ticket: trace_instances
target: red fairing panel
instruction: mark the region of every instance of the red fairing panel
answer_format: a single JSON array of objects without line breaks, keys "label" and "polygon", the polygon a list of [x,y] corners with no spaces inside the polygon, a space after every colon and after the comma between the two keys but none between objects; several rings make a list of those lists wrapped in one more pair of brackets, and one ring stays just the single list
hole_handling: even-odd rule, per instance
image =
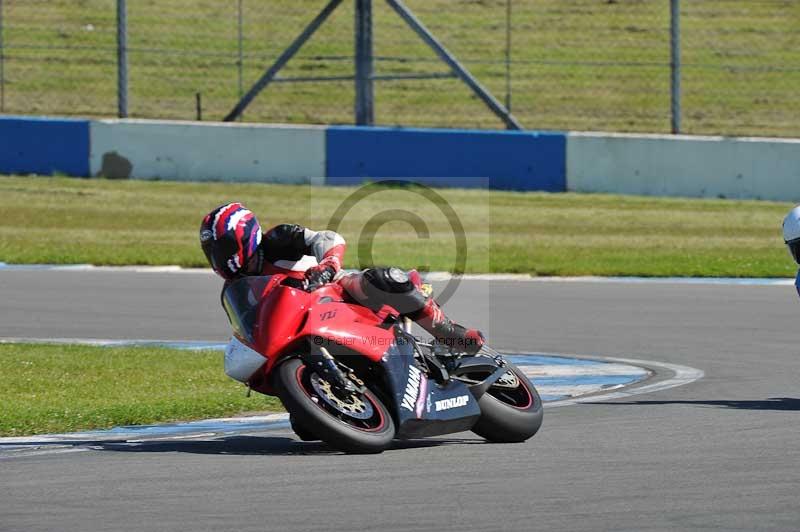
[{"label": "red fairing panel", "polygon": [[349,303],[342,287],[334,283],[310,293],[280,284],[281,276],[277,276],[265,287],[259,306],[257,324],[253,334],[255,342],[254,348],[268,357],[267,373],[281,357],[289,354],[307,340],[331,348],[343,346],[360,353],[374,361],[379,361],[394,340],[393,332],[379,326],[386,315],[382,313],[376,314],[360,305]]},{"label": "red fairing panel", "polygon": [[[271,367],[279,355],[294,345],[298,338],[298,333],[306,311],[314,300],[313,295],[302,290],[285,286],[280,286],[271,282],[265,289],[259,306],[257,324],[254,330],[255,349],[265,355],[269,360]],[[279,276],[273,278],[280,282]]]},{"label": "red fairing panel", "polygon": [[342,346],[362,354],[374,362],[378,362],[395,340],[393,331],[379,327],[380,321],[376,316],[367,309],[357,305],[345,303],[323,303],[309,308],[308,318],[301,334],[309,338],[318,345],[330,346]]}]

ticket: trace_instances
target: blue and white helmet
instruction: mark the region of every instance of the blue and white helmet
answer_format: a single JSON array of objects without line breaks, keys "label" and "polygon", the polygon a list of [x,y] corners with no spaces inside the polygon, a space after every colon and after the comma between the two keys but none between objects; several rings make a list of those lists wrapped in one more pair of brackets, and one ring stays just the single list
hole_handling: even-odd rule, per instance
[{"label": "blue and white helmet", "polygon": [[783,224],[783,235],[784,241],[788,247],[791,254],[796,263],[800,264],[800,204],[791,210],[784,219]]}]

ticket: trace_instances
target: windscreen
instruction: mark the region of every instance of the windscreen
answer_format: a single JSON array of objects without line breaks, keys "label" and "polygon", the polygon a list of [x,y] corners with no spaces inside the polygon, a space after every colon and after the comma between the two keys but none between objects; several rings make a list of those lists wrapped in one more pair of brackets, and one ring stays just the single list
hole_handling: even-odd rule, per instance
[{"label": "windscreen", "polygon": [[250,343],[254,342],[253,333],[256,323],[259,302],[266,286],[273,276],[252,276],[242,278],[231,283],[223,290],[222,303],[233,329],[237,336]]}]

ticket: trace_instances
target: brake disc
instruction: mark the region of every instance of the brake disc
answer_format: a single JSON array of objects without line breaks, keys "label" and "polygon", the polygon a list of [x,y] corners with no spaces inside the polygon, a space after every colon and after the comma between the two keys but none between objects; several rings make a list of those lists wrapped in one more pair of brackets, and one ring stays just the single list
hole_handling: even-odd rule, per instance
[{"label": "brake disc", "polygon": [[316,373],[312,373],[310,380],[311,384],[320,399],[336,410],[356,419],[368,419],[372,417],[374,413],[374,409],[369,401],[365,401],[357,394],[351,393],[346,397],[342,398],[335,393],[330,383],[324,379],[320,378]]}]

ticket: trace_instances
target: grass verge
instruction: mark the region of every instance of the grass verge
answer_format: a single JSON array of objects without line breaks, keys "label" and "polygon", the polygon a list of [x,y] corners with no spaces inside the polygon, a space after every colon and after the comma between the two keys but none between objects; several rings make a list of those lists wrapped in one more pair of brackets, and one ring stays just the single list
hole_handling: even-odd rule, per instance
[{"label": "grass verge", "polygon": [[[793,265],[781,241],[781,220],[792,204],[775,202],[639,197],[587,194],[520,193],[478,190],[439,189],[439,193],[454,210],[467,241],[465,272],[513,272],[540,275],[606,275],[780,277],[793,276]],[[202,217],[215,206],[228,201],[242,201],[257,214],[264,228],[289,221],[318,229],[329,227],[333,213],[353,192],[355,188],[244,184],[155,182],[35,177],[0,177],[0,261],[11,263],[88,263],[100,265],[153,265],[174,264],[190,267],[207,267],[198,243],[197,231]],[[348,241],[347,267],[367,267],[371,262],[427,270],[457,270],[456,241],[451,222],[437,205],[420,196],[414,189],[388,188],[354,205],[337,228]],[[416,219],[425,223],[419,235],[410,224]]]},{"label": "grass verge", "polygon": [[62,345],[0,344],[0,436],[13,436],[74,431],[180,420],[188,420],[264,411],[281,411],[282,407],[277,399],[256,394],[247,399],[244,387],[228,378],[223,372],[221,352],[212,351],[196,352],[152,347],[97,347]]}]

